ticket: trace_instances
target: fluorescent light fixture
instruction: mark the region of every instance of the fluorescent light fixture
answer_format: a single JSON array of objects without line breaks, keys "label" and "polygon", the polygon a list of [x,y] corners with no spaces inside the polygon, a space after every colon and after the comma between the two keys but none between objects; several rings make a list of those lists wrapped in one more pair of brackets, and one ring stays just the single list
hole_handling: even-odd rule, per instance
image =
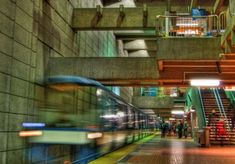
[{"label": "fluorescent light fixture", "polygon": [[118,116],[114,114],[107,114],[100,117],[104,118],[117,118]]},{"label": "fluorescent light fixture", "polygon": [[120,117],[124,117],[125,116],[124,112],[119,111],[118,113],[117,111],[117,116]]},{"label": "fluorescent light fixture", "polygon": [[183,115],[184,113],[184,111],[180,110],[174,110],[170,112],[173,114],[177,114],[175,115],[179,114],[177,115]]},{"label": "fluorescent light fixture", "polygon": [[103,134],[99,132],[95,132],[91,133],[88,133],[87,136],[88,139],[94,139],[102,137]]},{"label": "fluorescent light fixture", "polygon": [[172,93],[171,92],[170,97],[177,97],[178,96],[177,93]]},{"label": "fluorescent light fixture", "polygon": [[22,126],[25,127],[29,128],[40,127],[45,127],[45,123],[32,123],[28,122],[26,123],[22,123]]},{"label": "fluorescent light fixture", "polygon": [[174,118],[169,118],[170,122],[171,121],[177,120]]},{"label": "fluorescent light fixture", "polygon": [[220,80],[212,79],[195,79],[190,81],[191,86],[219,86],[220,84]]},{"label": "fluorescent light fixture", "polygon": [[198,26],[198,23],[177,23],[176,26]]},{"label": "fluorescent light fixture", "polygon": [[20,131],[19,134],[20,137],[24,137],[37,136],[41,136],[42,135],[42,131]]},{"label": "fluorescent light fixture", "polygon": [[96,94],[97,96],[101,96],[102,94],[102,90],[101,89],[97,89]]}]

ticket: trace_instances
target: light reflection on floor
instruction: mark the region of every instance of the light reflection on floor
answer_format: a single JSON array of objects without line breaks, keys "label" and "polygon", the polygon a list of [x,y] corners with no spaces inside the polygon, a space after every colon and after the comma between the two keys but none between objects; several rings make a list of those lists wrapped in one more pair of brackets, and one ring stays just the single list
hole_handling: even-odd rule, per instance
[{"label": "light reflection on floor", "polygon": [[121,163],[125,163],[132,164],[136,163],[139,164],[194,164],[235,164],[235,146],[218,146],[207,148],[202,148],[189,139],[185,139],[169,138],[161,139],[157,137],[152,140],[144,144],[138,149],[134,152],[130,154],[126,161],[121,161]]}]

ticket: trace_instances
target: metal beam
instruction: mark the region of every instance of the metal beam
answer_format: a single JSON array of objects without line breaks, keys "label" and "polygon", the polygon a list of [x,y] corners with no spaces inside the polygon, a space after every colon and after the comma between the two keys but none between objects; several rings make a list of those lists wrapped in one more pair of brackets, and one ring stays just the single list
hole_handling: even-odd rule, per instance
[{"label": "metal beam", "polygon": [[130,8],[126,8],[121,5],[119,8],[102,8],[102,12],[100,12],[99,7],[95,8],[78,8],[73,10],[73,14],[72,27],[75,30],[125,30],[132,29],[130,30],[139,29],[155,29],[156,16],[164,14],[165,9],[166,8],[161,6],[153,7],[142,7]]}]

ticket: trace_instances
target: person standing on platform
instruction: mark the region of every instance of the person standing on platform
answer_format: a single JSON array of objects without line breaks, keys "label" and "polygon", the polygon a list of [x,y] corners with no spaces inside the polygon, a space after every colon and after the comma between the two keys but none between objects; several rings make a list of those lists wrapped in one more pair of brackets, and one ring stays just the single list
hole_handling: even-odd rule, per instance
[{"label": "person standing on platform", "polygon": [[220,138],[221,141],[221,145],[223,145],[223,140],[227,135],[226,127],[225,126],[225,122],[222,116],[221,116],[219,120],[216,124],[217,133],[217,137]]},{"label": "person standing on platform", "polygon": [[181,120],[177,126],[178,133],[178,137],[181,138],[182,138],[183,126],[183,124]]},{"label": "person standing on platform", "polygon": [[187,138],[188,132],[188,126],[187,122],[185,122],[183,127],[184,133],[184,137]]},{"label": "person standing on platform", "polygon": [[167,123],[166,125],[165,121],[162,121],[160,128],[161,128],[161,138],[165,138],[166,133],[167,129]]}]

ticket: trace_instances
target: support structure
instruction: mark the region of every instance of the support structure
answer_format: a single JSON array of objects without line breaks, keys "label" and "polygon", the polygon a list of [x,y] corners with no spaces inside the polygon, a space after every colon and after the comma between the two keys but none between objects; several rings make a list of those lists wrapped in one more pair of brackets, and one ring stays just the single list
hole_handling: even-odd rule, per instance
[{"label": "support structure", "polygon": [[121,4],[119,8],[102,8],[102,10],[100,6],[97,6],[97,8],[80,8],[74,9],[73,13],[72,28],[75,30],[110,30],[108,29],[115,30],[125,30],[132,29],[130,30],[141,29],[155,29],[156,16],[164,14],[165,8],[161,6],[157,7],[148,7],[145,5],[142,7],[130,8],[126,8],[122,5]]}]

